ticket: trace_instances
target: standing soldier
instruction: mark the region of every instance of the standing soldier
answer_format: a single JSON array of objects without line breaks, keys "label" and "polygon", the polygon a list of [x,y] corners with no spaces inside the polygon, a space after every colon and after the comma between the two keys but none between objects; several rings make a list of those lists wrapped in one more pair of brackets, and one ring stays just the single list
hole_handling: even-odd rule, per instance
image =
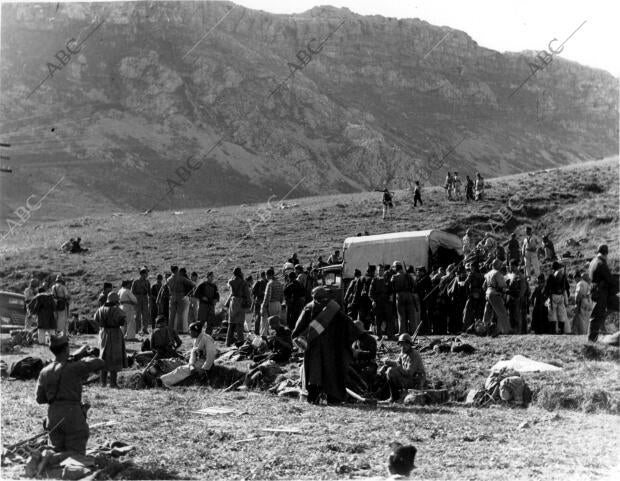
[{"label": "standing soldier", "polygon": [[63,336],[67,335],[68,331],[68,317],[70,297],[69,292],[65,285],[65,282],[61,275],[57,275],[55,284],[52,287],[52,295],[54,298],[56,305],[56,309],[55,313],[56,319],[56,331]]},{"label": "standing soldier", "polygon": [[452,191],[453,193],[453,181],[452,174],[448,171],[445,181],[444,185],[444,189],[446,189],[447,200],[453,200]]},{"label": "standing soldier", "polygon": [[28,311],[37,316],[37,322],[38,344],[46,344],[46,338],[52,335],[56,328],[55,305],[54,298],[47,290],[45,284],[38,289],[38,293],[30,302],[28,306]]},{"label": "standing soldier", "polygon": [[269,337],[269,331],[268,318],[272,316],[281,316],[282,302],[284,298],[284,286],[275,278],[275,274],[273,268],[269,268],[266,273],[267,281],[262,307],[262,314],[260,335],[264,337]]},{"label": "standing soldier", "polygon": [[295,326],[297,320],[304,306],[305,296],[305,289],[297,279],[295,272],[290,272],[288,276],[288,281],[283,291],[286,303],[287,327],[292,330]]},{"label": "standing soldier", "polygon": [[[52,336],[50,340],[50,348],[56,359],[42,370],[37,381],[36,392],[36,401],[40,404],[49,404],[46,422],[46,429],[50,430],[49,439],[52,448],[57,452],[73,452],[85,455],[89,433],[89,429],[86,419],[86,411],[87,407],[82,404],[81,399],[84,379],[92,372],[98,371],[104,367],[104,360],[94,358],[69,362],[69,348],[67,336]],[[79,357],[88,346],[83,346],[73,357]]]},{"label": "standing soldier", "polygon": [[369,290],[369,295],[372,305],[372,310],[374,314],[375,333],[380,339],[382,335],[393,335],[393,330],[388,331],[389,324],[391,321],[388,316],[388,306],[389,298],[388,287],[384,275],[384,266],[380,264],[379,275],[371,279]]},{"label": "standing soldier", "polygon": [[94,320],[100,325],[99,341],[100,357],[104,362],[101,375],[101,382],[104,387],[107,385],[108,373],[110,378],[110,387],[117,388],[117,372],[128,366],[127,362],[125,346],[125,342],[121,328],[126,323],[125,312],[119,308],[119,295],[114,292],[110,292],[106,303],[95,312]]},{"label": "standing soldier", "polygon": [[358,286],[361,281],[361,271],[358,269],[354,269],[354,278],[349,285],[347,289],[344,297],[344,301],[346,308],[346,312],[353,320],[357,320],[358,316],[359,308],[359,294],[361,291]]},{"label": "standing soldier", "polygon": [[483,292],[484,276],[480,273],[479,264],[476,260],[470,264],[470,272],[465,281],[465,284],[467,299],[463,313],[463,326],[465,330],[469,329],[475,326],[476,320],[481,320],[482,318],[484,307],[484,290]]},{"label": "standing soldier", "polygon": [[261,310],[267,283],[265,271],[262,271],[259,277],[252,287],[252,308],[254,324],[254,332],[257,336],[260,334],[261,318],[262,314]]},{"label": "standing soldier", "polygon": [[476,173],[475,188],[475,200],[479,201],[484,200],[484,180],[480,173]]},{"label": "standing soldier", "polygon": [[475,200],[474,193],[474,183],[471,178],[467,175],[466,178],[465,195],[466,193],[466,202],[468,202],[471,200]]},{"label": "standing soldier", "polygon": [[[245,309],[249,307],[250,299],[250,295],[249,288],[244,278],[240,267],[236,267],[233,271],[233,277],[229,279],[228,284],[230,291],[230,296],[226,304],[229,310],[228,315],[228,328],[226,338],[226,346],[228,347],[232,345],[236,336],[238,342],[242,343],[244,339]],[[271,271],[273,276],[273,269]]]},{"label": "standing soldier", "polygon": [[32,323],[33,319],[35,319],[35,315],[30,312],[29,306],[30,302],[35,297],[37,293],[38,281],[35,279],[31,279],[28,286],[24,292],[24,300],[26,312],[24,329],[30,330]]},{"label": "standing soldier", "polygon": [[204,329],[207,334],[212,335],[213,330],[216,322],[215,309],[216,303],[221,299],[218,291],[217,286],[214,282],[214,273],[211,271],[207,273],[207,277],[205,282],[201,283],[196,287],[195,296],[199,303],[197,314],[198,321]]},{"label": "standing soldier", "polygon": [[151,292],[150,282],[148,280],[148,269],[144,266],[139,271],[139,278],[133,281],[131,288],[131,292],[136,297],[137,303],[135,307],[135,314],[136,332],[142,333],[144,335],[148,335],[148,326],[150,319],[149,297]]},{"label": "standing soldier", "polygon": [[391,280],[392,289],[396,297],[396,307],[398,315],[398,322],[399,334],[403,334],[412,332],[418,327],[414,325],[415,315],[415,308],[413,294],[413,282],[411,278],[407,273],[403,272],[403,265],[398,261],[392,263],[396,273]]},{"label": "standing soldier", "polygon": [[456,200],[461,201],[462,199],[462,189],[461,191],[462,182],[460,178],[458,176],[458,172],[454,172],[453,180],[452,180],[454,188],[455,198]]},{"label": "standing soldier", "polygon": [[419,201],[421,207],[423,204],[421,197],[421,188],[420,183],[419,181],[415,181],[414,192],[414,207],[416,207]]},{"label": "standing soldier", "polygon": [[604,331],[606,318],[608,309],[616,312],[619,310],[618,301],[618,280],[612,276],[607,263],[608,249],[608,245],[601,245],[598,249],[597,254],[591,262],[589,266],[589,276],[591,283],[591,294],[592,300],[595,304],[590,316],[590,320],[588,330],[588,341],[596,342],[599,332]]},{"label": "standing soldier", "polygon": [[164,314],[163,312],[159,312],[157,298],[158,300],[159,292],[163,285],[163,278],[162,274],[158,274],[156,279],[156,283],[151,286],[150,293],[150,303],[151,325],[152,329],[155,329],[155,321],[159,314]]},{"label": "standing soldier", "polygon": [[517,265],[521,264],[520,263],[521,255],[519,242],[516,236],[516,232],[513,232],[510,237],[508,241],[503,244],[507,246],[508,261],[509,263],[513,260],[517,260]]},{"label": "standing soldier", "polygon": [[540,272],[540,266],[538,256],[538,251],[541,246],[540,241],[537,236],[533,234],[532,228],[528,226],[526,229],[526,236],[524,239],[522,247],[522,254],[525,265],[526,276],[532,276],[536,277]]},{"label": "standing soldier", "polygon": [[386,187],[383,191],[382,203],[383,207],[383,214],[382,219],[385,220],[386,218],[391,216],[391,210],[393,207],[393,196]]}]

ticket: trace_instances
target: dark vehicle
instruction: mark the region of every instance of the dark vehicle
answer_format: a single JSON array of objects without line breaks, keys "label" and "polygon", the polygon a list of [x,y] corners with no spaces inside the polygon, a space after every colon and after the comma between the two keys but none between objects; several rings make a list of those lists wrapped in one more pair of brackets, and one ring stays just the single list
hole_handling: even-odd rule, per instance
[{"label": "dark vehicle", "polygon": [[317,279],[316,285],[323,286],[328,292],[329,298],[335,301],[343,307],[343,301],[345,288],[342,277],[342,264],[337,264],[316,269],[320,274]]},{"label": "dark vehicle", "polygon": [[25,317],[26,313],[24,295],[22,294],[12,292],[0,291],[0,331],[5,332],[15,329],[23,329],[25,322]]}]

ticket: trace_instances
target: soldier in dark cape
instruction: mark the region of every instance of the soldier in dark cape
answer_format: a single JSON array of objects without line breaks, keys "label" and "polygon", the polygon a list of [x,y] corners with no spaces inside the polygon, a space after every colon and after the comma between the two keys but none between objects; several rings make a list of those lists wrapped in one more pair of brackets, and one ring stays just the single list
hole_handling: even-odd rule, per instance
[{"label": "soldier in dark cape", "polygon": [[357,330],[351,319],[342,312],[339,305],[334,301],[329,299],[327,291],[319,286],[312,290],[313,301],[305,306],[292,333],[293,338],[296,344],[305,350],[303,363],[302,386],[308,393],[308,403],[319,403],[321,396],[325,396],[328,403],[340,403],[346,400],[346,392],[347,374],[352,358],[351,344],[357,339]]}]

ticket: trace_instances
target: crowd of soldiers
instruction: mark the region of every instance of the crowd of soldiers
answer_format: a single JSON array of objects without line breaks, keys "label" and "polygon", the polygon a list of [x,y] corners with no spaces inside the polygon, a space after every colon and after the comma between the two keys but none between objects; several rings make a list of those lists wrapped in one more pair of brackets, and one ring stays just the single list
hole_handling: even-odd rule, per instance
[{"label": "crowd of soldiers", "polygon": [[444,187],[446,191],[447,200],[452,200],[459,201],[463,200],[463,188],[464,186],[465,200],[467,202],[474,200],[484,200],[484,180],[481,174],[477,172],[473,181],[467,174],[463,185],[463,180],[459,177],[458,172],[448,172],[445,180]]},{"label": "crowd of soldiers", "polygon": [[[546,245],[546,259],[551,263],[550,274],[542,275],[537,250],[545,247],[528,227],[522,243],[514,235],[503,245],[488,235],[476,243],[469,230],[463,239],[464,260],[442,268],[409,267],[399,260],[390,265],[369,266],[364,276],[357,270],[340,304],[320,282],[322,266],[343,262],[337,250],[327,261],[303,267],[295,254],[282,266],[283,284],[272,268],[260,273],[256,282],[237,266],[228,282],[226,346],[240,350],[250,339],[265,342],[271,352],[260,360],[281,363],[290,362],[292,355],[302,356],[301,391],[310,403],[340,403],[351,399],[393,402],[401,399],[408,388],[423,389],[427,384],[426,371],[421,357],[415,347],[415,336],[421,333],[437,334],[471,332],[491,335],[528,332],[527,311],[532,301],[534,309],[530,329],[534,332],[558,332],[563,321],[565,333],[578,328],[565,316],[569,287],[565,269],[557,260],[550,240]],[[201,283],[195,274],[173,265],[165,282],[161,274],[151,286],[147,267],[141,268],[139,279],[122,282],[118,292],[106,282],[93,318],[99,329],[99,359],[69,362],[68,340],[65,334],[70,298],[62,276],[58,276],[50,294],[44,286],[28,303],[28,316],[36,316],[40,343],[47,340],[57,360],[42,371],[37,384],[37,402],[49,405],[47,424],[66,419],[51,440],[57,450],[84,452],[89,432],[81,403],[81,375],[100,370],[102,386],[118,387],[117,373],[128,366],[125,342],[140,333],[150,349],[140,354],[158,358],[177,358],[173,368],[161,374],[159,385],[171,387],[193,375],[208,377],[218,353],[213,334],[220,324],[214,308],[220,299],[211,271]],[[588,338],[594,341],[603,329],[607,309],[618,310],[617,281],[607,266],[608,247],[602,244],[586,272],[576,274],[575,300],[581,323],[589,318]],[[397,359],[377,365],[378,340],[384,337],[396,339],[401,351]],[[187,358],[180,356],[177,350],[186,328],[193,342]],[[529,282],[538,280],[531,295]],[[541,312],[550,319],[543,325]],[[246,326],[247,312],[252,314]]]}]

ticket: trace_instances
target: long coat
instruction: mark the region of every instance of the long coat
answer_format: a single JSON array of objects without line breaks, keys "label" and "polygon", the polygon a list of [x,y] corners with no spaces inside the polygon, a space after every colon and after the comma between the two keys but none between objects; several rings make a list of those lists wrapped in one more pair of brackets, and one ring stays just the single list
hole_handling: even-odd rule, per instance
[{"label": "long coat", "polygon": [[[346,392],[347,374],[349,366],[353,359],[351,346],[358,336],[357,331],[351,319],[339,310],[326,329],[317,337],[309,343],[304,355],[304,386],[313,385],[318,386],[331,402],[344,402],[346,398]],[[293,338],[297,337],[304,333],[314,318],[324,309],[314,301],[305,306],[292,333]]]},{"label": "long coat", "polygon": [[116,305],[111,305],[107,303],[96,311],[94,319],[101,327],[99,335],[100,358],[105,361],[104,371],[118,371],[127,366],[127,361],[124,336],[120,326],[125,325],[125,313]]},{"label": "long coat", "polygon": [[56,329],[55,302],[52,295],[47,293],[39,293],[32,299],[28,305],[28,308],[30,312],[37,315],[37,329]]}]

